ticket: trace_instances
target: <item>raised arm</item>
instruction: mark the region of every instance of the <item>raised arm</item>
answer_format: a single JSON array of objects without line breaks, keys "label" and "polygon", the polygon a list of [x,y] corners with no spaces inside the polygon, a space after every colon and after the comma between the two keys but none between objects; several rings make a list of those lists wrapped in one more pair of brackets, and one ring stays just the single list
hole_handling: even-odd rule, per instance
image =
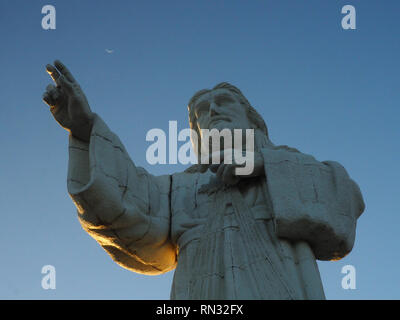
[{"label": "raised arm", "polygon": [[70,131],[69,150],[68,191],[78,210],[78,217],[83,229],[93,237],[119,265],[135,272],[154,275],[172,270],[176,264],[176,248],[170,241],[170,176],[155,177],[144,170],[134,165],[120,140],[107,126],[100,117],[91,111],[85,96],[71,74],[61,62],[55,61],[55,67],[49,65],[45,67],[58,86],[48,86],[43,98],[50,106],[54,118],[66,129]]}]

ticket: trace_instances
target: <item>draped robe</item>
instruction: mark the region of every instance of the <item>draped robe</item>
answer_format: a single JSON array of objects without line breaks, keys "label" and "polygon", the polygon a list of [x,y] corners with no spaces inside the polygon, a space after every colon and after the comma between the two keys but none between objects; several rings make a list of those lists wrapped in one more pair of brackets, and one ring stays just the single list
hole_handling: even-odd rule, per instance
[{"label": "draped robe", "polygon": [[351,251],[354,243],[357,219],[364,210],[364,204],[360,190],[341,165],[332,161],[320,162],[310,156],[284,146],[261,149],[264,160],[265,176],[243,179],[234,188],[220,184],[213,173],[185,172],[170,175],[154,176],[134,165],[120,140],[96,114],[89,144],[70,136],[69,149],[68,191],[78,210],[78,217],[82,226],[104,249],[116,263],[134,272],[151,275],[161,274],[175,269],[170,299],[325,299],[324,293],[316,260],[333,260],[342,258]]}]

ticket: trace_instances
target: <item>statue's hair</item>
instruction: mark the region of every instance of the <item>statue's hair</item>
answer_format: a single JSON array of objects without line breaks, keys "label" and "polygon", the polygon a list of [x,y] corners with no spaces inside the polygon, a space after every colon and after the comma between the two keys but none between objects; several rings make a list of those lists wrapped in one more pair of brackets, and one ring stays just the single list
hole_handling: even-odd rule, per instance
[{"label": "statue's hair", "polygon": [[246,109],[246,113],[248,117],[249,121],[255,130],[256,136],[260,136],[260,132],[264,137],[262,145],[265,145],[265,143],[270,144],[268,134],[268,130],[264,120],[258,112],[254,109],[246,98],[243,94],[238,88],[231,84],[227,82],[221,82],[215,86],[211,89],[203,89],[195,93],[190,100],[188,105],[189,117],[190,128],[197,133],[198,141],[198,146],[200,146],[200,142],[201,136],[197,124],[197,118],[195,114],[193,106],[194,106],[199,97],[206,93],[210,92],[217,89],[224,89],[228,90],[236,96],[240,102],[242,106]]}]

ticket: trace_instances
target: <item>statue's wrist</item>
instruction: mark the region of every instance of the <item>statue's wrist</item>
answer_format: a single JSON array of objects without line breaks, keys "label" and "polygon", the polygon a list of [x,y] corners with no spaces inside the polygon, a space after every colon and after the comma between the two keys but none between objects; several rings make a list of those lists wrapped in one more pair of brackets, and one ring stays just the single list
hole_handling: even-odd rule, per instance
[{"label": "statue's wrist", "polygon": [[71,132],[72,136],[84,142],[89,143],[90,141],[90,137],[93,126],[93,120],[89,120],[83,125],[81,125],[74,128],[71,128]]}]

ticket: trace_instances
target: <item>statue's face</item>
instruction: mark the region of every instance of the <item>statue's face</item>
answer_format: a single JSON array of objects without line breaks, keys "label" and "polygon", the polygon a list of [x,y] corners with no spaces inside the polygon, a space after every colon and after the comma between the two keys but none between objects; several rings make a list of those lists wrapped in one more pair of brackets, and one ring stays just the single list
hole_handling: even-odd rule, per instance
[{"label": "statue's face", "polygon": [[235,94],[231,93],[229,90],[220,88],[204,94],[199,97],[194,107],[195,115],[197,119],[197,125],[200,133],[202,129],[212,129],[214,128],[220,131],[226,128],[229,129],[243,129],[243,130],[251,128],[251,125],[248,119],[245,109],[238,99]]}]

